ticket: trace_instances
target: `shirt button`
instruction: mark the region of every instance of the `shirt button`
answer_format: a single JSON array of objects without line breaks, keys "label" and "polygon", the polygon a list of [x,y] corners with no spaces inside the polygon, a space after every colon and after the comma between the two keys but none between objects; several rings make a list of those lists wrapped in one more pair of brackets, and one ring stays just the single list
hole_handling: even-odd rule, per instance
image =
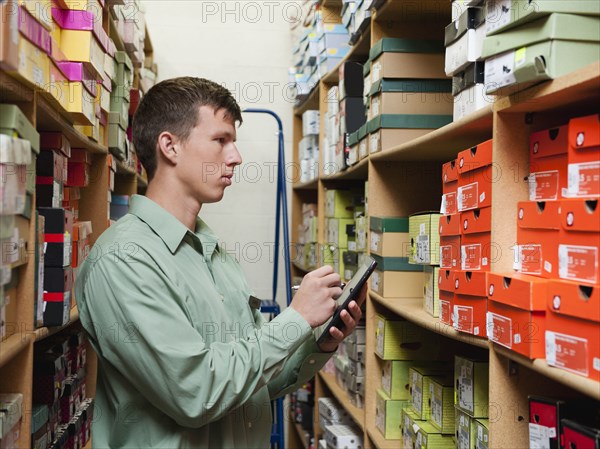
[{"label": "shirt button", "polygon": [[310,365],[314,365],[315,364],[315,360],[314,359],[310,359],[309,362]]},{"label": "shirt button", "polygon": [[225,298],[223,294],[221,294],[220,297],[223,302]]},{"label": "shirt button", "polygon": [[249,429],[250,428],[252,427],[252,423],[250,421],[248,424]]}]

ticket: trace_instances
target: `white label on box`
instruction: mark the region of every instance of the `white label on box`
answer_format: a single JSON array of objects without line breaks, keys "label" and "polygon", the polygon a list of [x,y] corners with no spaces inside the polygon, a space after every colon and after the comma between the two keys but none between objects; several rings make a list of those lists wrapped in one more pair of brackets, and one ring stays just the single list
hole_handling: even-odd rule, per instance
[{"label": "white label on box", "polygon": [[550,449],[550,443],[549,428],[545,426],[540,425],[533,423],[529,423],[529,439],[530,449]]},{"label": "white label on box", "polygon": [[545,336],[545,354],[547,363],[552,366],[556,365],[556,347],[555,334],[550,331],[546,331]]},{"label": "white label on box", "polygon": [[529,201],[552,200],[558,200],[559,184],[559,174],[557,170],[552,170],[543,172],[531,173],[528,178],[529,188]]},{"label": "white label on box", "polygon": [[369,147],[370,153],[374,153],[378,152],[379,137],[379,133],[377,132],[375,133],[370,135],[370,140],[369,138],[370,143]]},{"label": "white label on box", "polygon": [[392,365],[392,361],[385,361],[384,364],[382,376],[382,387],[385,392],[390,396],[391,396]]},{"label": "white label on box", "polygon": [[502,87],[512,85],[516,83],[516,78],[514,74],[514,51],[510,51],[486,60],[485,69],[485,75],[486,93],[491,92]]},{"label": "white label on box", "polygon": [[486,33],[490,34],[497,29],[511,23],[511,18],[512,0],[491,0],[486,2],[486,6],[487,10],[485,23],[486,25]]},{"label": "white label on box", "polygon": [[368,144],[367,139],[362,139],[359,143],[359,158],[361,159],[365,158],[368,154]]},{"label": "white label on box", "polygon": [[426,234],[426,227],[425,223],[421,223],[419,227],[419,235],[421,235],[421,236]]},{"label": "white label on box", "polygon": [[371,65],[371,81],[372,83],[376,83],[381,77],[381,62],[378,62]]},{"label": "white label on box", "polygon": [[417,388],[417,387],[413,382],[412,398],[413,408],[414,406],[416,412],[420,415],[422,414],[422,407],[423,395],[421,389],[422,388]]},{"label": "white label on box", "polygon": [[473,396],[473,388],[472,381],[471,377],[461,373],[461,376],[459,376],[459,390],[458,395],[459,401],[459,405],[462,409],[467,410],[472,413],[474,411]]},{"label": "white label on box", "polygon": [[[375,418],[376,423],[376,427],[385,435],[385,401],[381,400],[377,397],[376,412],[376,420]],[[383,402],[383,411],[380,406],[380,402]]]},{"label": "white label on box", "polygon": [[515,333],[517,334],[514,334],[513,339],[515,344],[520,344],[521,342],[521,337],[519,333]]},{"label": "white label on box", "polygon": [[415,447],[417,448],[421,448],[422,446],[422,436],[421,432],[417,431],[416,439],[415,444],[416,444]]},{"label": "white label on box", "polygon": [[552,266],[551,262],[548,261],[544,261],[544,270],[551,274],[552,271]]},{"label": "white label on box", "polygon": [[370,248],[372,252],[380,251],[379,250],[379,245],[381,238],[379,234],[375,232],[371,232],[371,241]]},{"label": "white label on box", "polygon": [[427,235],[419,235],[417,238],[416,253],[415,251],[414,260],[415,262],[421,264],[426,264],[430,263],[429,236]]},{"label": "white label on box", "polygon": [[592,365],[594,370],[599,371],[600,371],[600,358],[594,356]]},{"label": "white label on box", "polygon": [[371,111],[372,117],[376,117],[381,114],[380,113],[380,96],[375,96],[377,97],[373,97],[371,104]]},{"label": "white label on box", "polygon": [[555,366],[569,371],[588,376],[588,340],[581,338],[549,331],[546,331],[545,335],[546,339],[546,360],[549,365]]},{"label": "white label on box", "polygon": [[348,250],[351,251],[357,251],[357,246],[356,241],[348,241]]},{"label": "white label on box", "polygon": [[442,194],[442,199],[441,203],[440,212],[442,215],[446,215],[447,213],[447,205],[446,194],[444,194],[443,196]]},{"label": "white label on box", "polygon": [[526,62],[526,47],[521,47],[515,51],[515,66],[516,68],[521,66],[522,65]]},{"label": "white label on box", "polygon": [[559,277],[563,279],[586,282],[596,284],[598,279],[598,248],[585,246],[565,245],[560,244],[559,247]]},{"label": "white label on box", "polygon": [[600,162],[587,162],[589,163],[569,164],[568,167],[568,196],[573,197],[592,197],[600,195]]},{"label": "white label on box", "polygon": [[379,320],[377,324],[376,337],[376,344],[377,352],[379,355],[383,355],[384,351],[384,336],[385,338],[384,332],[385,324],[383,320]]},{"label": "white label on box", "polygon": [[443,421],[443,404],[441,398],[437,397],[434,397],[433,392],[431,394],[432,399],[432,403],[431,414],[433,422],[437,424],[438,426],[442,427]]},{"label": "white label on box", "polygon": [[379,293],[382,293],[381,289],[379,273],[376,271],[372,274],[371,279],[371,289]]},{"label": "white label on box", "polygon": [[479,327],[480,326],[475,326],[473,330],[473,334],[475,335],[479,335],[480,330]]}]

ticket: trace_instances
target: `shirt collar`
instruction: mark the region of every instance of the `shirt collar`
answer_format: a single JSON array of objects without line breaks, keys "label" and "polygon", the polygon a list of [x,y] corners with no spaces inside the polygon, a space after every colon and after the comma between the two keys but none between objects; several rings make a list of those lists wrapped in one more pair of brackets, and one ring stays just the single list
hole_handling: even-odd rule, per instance
[{"label": "shirt collar", "polygon": [[196,232],[192,233],[187,227],[174,216],[152,200],[144,196],[138,195],[132,195],[129,212],[144,221],[163,241],[172,253],[174,254],[188,232],[199,240],[205,257],[211,257],[214,252],[219,249],[217,238],[209,227],[198,217],[196,221]]}]

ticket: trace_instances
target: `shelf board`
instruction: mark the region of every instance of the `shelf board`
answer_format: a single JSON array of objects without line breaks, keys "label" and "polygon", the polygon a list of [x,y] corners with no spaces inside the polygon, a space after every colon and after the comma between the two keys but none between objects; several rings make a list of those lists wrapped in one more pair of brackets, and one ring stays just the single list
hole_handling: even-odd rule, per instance
[{"label": "shelf board", "polygon": [[416,2],[405,2],[398,0],[388,0],[376,10],[378,20],[388,20],[392,17],[395,22],[411,21],[417,21],[421,19],[427,19],[433,21],[438,21],[446,24],[451,21],[451,3],[439,0],[420,0]]},{"label": "shelf board", "polygon": [[371,45],[371,24],[369,24],[365,29],[355,45],[351,49],[347,55],[341,60],[339,64],[322,78],[322,81],[328,84],[335,84],[339,83],[339,68],[347,62],[352,61],[365,62],[368,58]]},{"label": "shelf board", "polygon": [[425,135],[382,152],[370,155],[371,160],[375,162],[386,161],[447,161],[455,158],[458,152],[492,138],[493,109],[492,104],[468,116],[437,129]]},{"label": "shelf board", "polygon": [[433,317],[426,312],[423,308],[423,298],[384,298],[370,290],[369,294],[374,301],[400,316],[420,326],[443,336],[475,346],[488,349],[489,345],[488,339],[460,332],[448,325],[441,323],[438,318]]},{"label": "shelf board", "polygon": [[58,327],[44,327],[36,329],[35,334],[35,341],[39,341],[49,337],[57,333],[70,326],[74,323],[79,320],[79,314],[77,306],[76,306],[71,309],[69,322],[66,325]]},{"label": "shelf board", "polygon": [[33,101],[33,89],[25,85],[5,72],[0,70],[0,103],[8,103],[29,102]]},{"label": "shelf board", "polygon": [[600,382],[557,368],[548,365],[546,361],[542,359],[531,360],[508,349],[495,344],[490,345],[495,352],[529,369],[539,373],[546,377],[563,384],[600,402]]},{"label": "shelf board", "polygon": [[369,437],[374,444],[377,449],[395,449],[401,446],[401,440],[397,439],[398,440],[386,440],[379,430],[379,429],[367,426],[367,433]]},{"label": "shelf board", "polygon": [[299,439],[302,443],[302,447],[305,449],[308,449],[308,442],[305,435],[305,431],[302,427],[300,423],[296,422],[293,422],[293,427],[294,427]]},{"label": "shelf board", "polygon": [[526,113],[550,111],[565,107],[575,107],[579,104],[594,101],[595,105],[600,95],[600,60],[559,78],[533,86],[523,91],[499,99],[496,103],[496,110],[500,112],[521,112]]},{"label": "shelf board", "polygon": [[319,94],[320,89],[318,82],[312,89],[308,96],[303,100],[294,106],[294,115],[301,116],[306,110],[319,110],[319,101],[320,103]]},{"label": "shelf board", "polygon": [[116,49],[119,51],[125,51],[125,47],[121,37],[118,32],[118,31],[114,22],[114,18],[113,20],[112,16],[109,20],[109,34],[110,38],[114,41]]},{"label": "shelf board", "polygon": [[294,184],[293,187],[294,190],[316,190],[318,187],[318,179],[315,179],[310,181],[304,182],[299,182]]},{"label": "shelf board", "polygon": [[359,180],[367,180],[368,174],[368,165],[369,159],[368,157],[361,160],[356,164],[350,167],[343,171],[332,175],[323,176],[320,178],[324,181],[336,181]]},{"label": "shelf board", "polygon": [[7,363],[21,351],[29,345],[31,339],[30,334],[24,334],[19,332],[14,334],[6,339],[0,342],[0,368]]},{"label": "shelf board", "polygon": [[136,176],[137,174],[135,170],[125,165],[125,163],[121,161],[117,161],[117,174],[120,175]]},{"label": "shelf board", "polygon": [[330,8],[342,8],[343,4],[342,0],[320,0],[319,5],[323,7]]},{"label": "shelf board", "polygon": [[37,129],[40,131],[59,131],[63,133],[69,141],[73,148],[86,148],[90,153],[108,154],[107,148],[91,140],[79,131],[74,128],[72,124],[67,121],[67,119],[60,115],[55,106],[50,103],[55,100],[48,99],[49,94],[43,94],[37,96]]},{"label": "shelf board", "polygon": [[351,403],[346,393],[337,383],[334,375],[320,371],[319,374],[321,378],[337,400],[349,413],[355,422],[364,433],[364,409],[357,408]]}]

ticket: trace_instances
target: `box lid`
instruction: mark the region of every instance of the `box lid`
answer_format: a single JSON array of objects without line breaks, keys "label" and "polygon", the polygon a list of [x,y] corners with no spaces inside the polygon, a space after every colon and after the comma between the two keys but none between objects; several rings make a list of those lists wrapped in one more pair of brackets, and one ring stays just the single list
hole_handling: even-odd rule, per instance
[{"label": "box lid", "polygon": [[109,120],[108,124],[118,124],[123,131],[127,130],[128,124],[126,119],[122,115],[120,112],[109,112],[108,116]]},{"label": "box lid", "polygon": [[458,163],[458,169],[459,175],[464,173],[484,167],[492,164],[493,150],[493,140],[491,139],[463,151],[459,152],[457,159]]},{"label": "box lid", "polygon": [[582,199],[564,200],[560,201],[561,205],[560,216],[561,214],[561,223],[563,231],[576,232],[589,232],[592,239],[589,243],[593,245],[600,242],[600,236],[596,235],[600,232],[600,207],[598,199]]},{"label": "box lid", "polygon": [[600,286],[583,285],[575,282],[560,280],[549,280],[548,288],[547,303],[546,303],[548,310],[558,314],[571,316],[600,323]]},{"label": "box lid", "polygon": [[414,265],[409,263],[409,258],[405,257],[381,257],[372,253],[371,257],[376,260],[377,264],[377,271],[397,271],[420,272],[424,271],[422,265]]},{"label": "box lid", "polygon": [[405,39],[393,38],[381,38],[371,49],[369,55],[371,61],[375,60],[378,56],[385,52],[402,53],[444,53],[444,47],[443,42],[439,41],[429,40]]},{"label": "box lid", "polygon": [[546,300],[549,280],[538,277],[519,273],[497,273],[489,272],[487,282],[487,295],[490,300],[521,309],[535,311],[546,311]]},{"label": "box lid", "polygon": [[469,7],[460,15],[458,19],[452,22],[445,27],[445,35],[444,42],[445,46],[448,46],[454,42],[463,35],[470,29],[475,29],[484,24],[485,18],[484,9],[481,7]]},{"label": "box lid", "polygon": [[595,17],[580,16],[567,14],[552,14],[548,16],[514,29],[492,36],[487,36],[483,43],[482,58],[485,59],[512,50],[551,40],[562,40],[586,42],[598,42],[600,34],[600,20]]},{"label": "box lid", "polygon": [[321,25],[322,29],[321,35],[324,34],[348,34],[348,29],[341,24],[325,23]]},{"label": "box lid", "polygon": [[600,146],[600,114],[595,114],[587,116],[574,118],[569,121],[568,129],[569,135],[569,144],[572,149],[585,149]]},{"label": "box lid", "polygon": [[452,79],[452,94],[455,96],[464,90],[476,84],[484,84],[485,66],[485,61],[476,61],[465,68],[465,70],[454,75]]},{"label": "box lid", "polygon": [[32,154],[30,142],[26,140],[9,136],[4,134],[0,134],[0,163],[4,164],[27,165],[31,164],[32,160]]},{"label": "box lid", "polygon": [[359,140],[360,140],[364,139],[367,135],[368,133],[368,128],[367,123],[365,123],[359,128],[358,133]]},{"label": "box lid", "polygon": [[31,149],[38,155],[40,148],[40,138],[39,134],[33,126],[27,119],[20,109],[16,105],[4,104],[0,104],[0,133],[7,134],[9,130],[11,131],[15,131],[21,138],[29,141],[31,145]]},{"label": "box lid", "polygon": [[561,214],[560,210],[561,202],[559,201],[536,202],[534,201],[523,201],[518,203],[517,207],[518,211],[517,218],[517,224],[519,228],[532,229],[560,230]]},{"label": "box lid", "polygon": [[363,76],[366,77],[369,75],[371,68],[371,61],[369,60],[365,62],[363,66]]},{"label": "box lid", "polygon": [[355,132],[348,134],[348,142],[347,140],[348,146],[353,146],[358,144],[359,138],[359,131],[355,131]]},{"label": "box lid", "polygon": [[452,115],[435,115],[389,114],[381,114],[368,122],[368,132],[373,133],[381,128],[388,129],[401,129],[405,128],[414,129],[436,129],[446,125],[452,122]]},{"label": "box lid", "polygon": [[452,91],[452,80],[448,79],[431,79],[380,79],[371,86],[370,95],[374,95],[381,92],[401,92],[418,93],[422,92],[431,93],[448,93]]},{"label": "box lid", "polygon": [[408,217],[380,217],[370,216],[370,230],[378,232],[408,232],[409,226],[409,222]]},{"label": "box lid", "polygon": [[125,64],[126,67],[131,71],[133,70],[133,66],[131,60],[125,51],[116,51],[114,55],[115,60],[120,64]]}]

